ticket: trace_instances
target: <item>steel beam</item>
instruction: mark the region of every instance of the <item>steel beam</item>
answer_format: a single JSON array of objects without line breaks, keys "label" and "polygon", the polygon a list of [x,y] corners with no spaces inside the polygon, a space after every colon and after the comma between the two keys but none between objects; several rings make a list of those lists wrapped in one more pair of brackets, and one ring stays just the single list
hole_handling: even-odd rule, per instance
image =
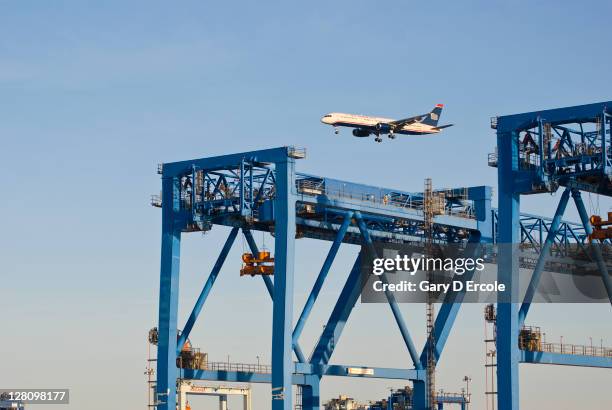
[{"label": "steel beam", "polygon": [[[292,372],[294,376],[293,380],[293,384],[304,384],[304,380],[298,378],[296,382],[296,376],[314,376],[318,379],[324,376],[336,376],[358,378],[404,380],[422,381],[426,377],[425,370],[409,369],[386,368],[355,365],[319,365],[307,363],[293,362]],[[263,373],[248,371],[212,370],[188,369],[181,369],[182,374],[182,378],[187,379],[229,381],[247,381],[255,383],[271,383],[271,373]],[[362,370],[362,372],[357,372],[351,370],[356,369]],[[309,379],[309,384],[314,379]]]},{"label": "steel beam", "polygon": [[272,343],[272,410],[292,410],[292,374],[293,370],[292,353],[294,262],[295,235],[296,231],[295,214],[295,200],[292,194],[295,184],[294,160],[285,156],[284,160],[276,163],[276,196],[274,201],[275,209],[275,268]]},{"label": "steel beam", "polygon": [[360,270],[361,258],[358,256],[347,279],[333,310],[328,320],[308,362],[314,364],[328,364],[331,357],[341,335],[345,325],[356,302],[359,297],[361,289]]},{"label": "steel beam", "polygon": [[[434,348],[435,360],[437,364],[449,336],[462,303],[465,296],[465,292],[454,292],[447,295],[436,317],[434,325],[434,338],[435,344]],[[473,257],[477,252],[479,243],[481,238],[479,233],[474,233],[470,236],[469,243],[470,245],[469,252],[466,253],[466,257]],[[475,272],[475,268],[466,271],[463,275],[455,275],[454,280],[460,280],[464,283],[471,280]],[[426,367],[428,360],[428,347],[426,342],[419,359],[423,368]]]},{"label": "steel beam", "polygon": [[400,380],[424,380],[425,376],[425,371],[421,369],[409,369],[387,368],[353,365],[321,365],[306,363],[301,363],[297,362],[295,365],[295,372],[298,373],[315,375],[320,377],[325,376],[338,376],[363,378],[395,379]]},{"label": "steel beam", "polygon": [[309,383],[307,384],[301,385],[302,393],[302,402],[296,404],[301,404],[301,410],[320,410],[320,377],[312,376],[308,377]]},{"label": "steel beam", "polygon": [[[498,218],[499,240],[500,246],[499,253],[498,276],[501,283],[507,284],[511,298],[518,290],[518,283],[514,280],[518,277],[519,265],[518,256],[514,249],[520,242],[520,194],[516,191],[514,186],[515,174],[518,170],[518,132],[501,133],[498,128],[497,138],[498,158],[499,214]],[[518,337],[519,333],[518,310],[518,304],[510,299],[498,303],[497,316],[497,349],[498,353],[497,374],[498,410],[519,410],[519,360]]]},{"label": "steel beam", "polygon": [[238,233],[238,228],[234,227],[231,231],[205,284],[182,331],[177,344],[177,355],[179,354],[184,344],[188,338],[193,327],[210,292],[212,288]]},{"label": "steel beam", "polygon": [[[590,247],[593,252],[594,259],[600,271],[602,279],[610,301],[612,304],[612,279],[610,276],[599,245],[595,244]],[[579,190],[573,189],[572,194],[576,206],[587,235],[592,234],[593,230],[589,220],[589,217],[587,212]]]},{"label": "steel beam", "polygon": [[[251,231],[243,228],[243,233],[251,250],[251,251],[256,256],[259,252],[257,245],[254,240]],[[262,279],[271,298],[274,299],[274,285],[272,279],[267,275],[261,275]],[[293,344],[293,350],[296,355],[300,361],[303,361],[304,355],[298,341],[294,341]]]},{"label": "steel beam", "polygon": [[612,368],[612,356],[604,357],[566,354],[521,350],[521,363],[529,363],[546,364],[572,366],[602,368]]},{"label": "steel beam", "polygon": [[[294,347],[297,346],[301,333],[310,314],[333,262],[341,245],[348,228],[351,223],[353,213],[350,211],[345,214],[344,220],[329,251],[313,287],[311,291],[296,325],[293,332],[292,339]],[[305,360],[302,353],[302,357],[297,356],[300,362],[304,362]]]},{"label": "steel beam", "polygon": [[175,177],[181,175],[188,174],[194,165],[198,169],[224,169],[230,164],[237,165],[244,160],[254,163],[280,163],[287,160],[291,147],[274,148],[219,156],[213,157],[188,160],[164,164],[163,169],[163,177]]},{"label": "steel beam", "polygon": [[[540,119],[547,123],[568,123],[595,118],[612,106],[612,101],[595,103],[577,106],[537,111],[498,117],[497,128],[498,135],[512,132],[516,130],[529,128],[537,126]],[[501,153],[501,148],[497,151]]]},{"label": "steel beam", "polygon": [[[199,380],[222,381],[229,382],[252,383],[272,384],[272,373],[261,373],[241,371],[213,370],[182,369],[182,378],[186,379]],[[309,376],[304,374],[297,374],[295,373],[291,375],[291,382],[296,385],[301,384],[307,384],[309,381]]]},{"label": "steel beam", "polygon": [[177,321],[179,285],[180,252],[181,230],[180,222],[177,216],[180,206],[180,180],[176,178],[162,178],[162,233],[159,304],[158,337],[157,378],[155,402],[159,403],[158,410],[175,410],[176,404],[176,382],[177,376],[176,357],[177,335]]},{"label": "steel beam", "polygon": [[568,202],[570,194],[570,189],[566,188],[562,195],[550,226],[545,242],[541,247],[537,262],[533,272],[522,304],[519,313],[519,326],[522,326],[528,313],[531,303],[539,285],[541,274],[544,269],[547,257],[552,246],[559,229],[560,224]]},{"label": "steel beam", "polygon": [[[393,292],[386,290],[385,294],[397,325],[400,331],[401,335],[408,350],[414,366],[419,370],[422,366],[413,341],[411,337],[402,315],[394,295]],[[355,215],[359,228],[363,237],[364,244],[369,248],[373,257],[377,257],[375,250],[366,225],[360,213],[356,211]],[[388,279],[385,272],[381,276],[382,283],[389,284]]]}]

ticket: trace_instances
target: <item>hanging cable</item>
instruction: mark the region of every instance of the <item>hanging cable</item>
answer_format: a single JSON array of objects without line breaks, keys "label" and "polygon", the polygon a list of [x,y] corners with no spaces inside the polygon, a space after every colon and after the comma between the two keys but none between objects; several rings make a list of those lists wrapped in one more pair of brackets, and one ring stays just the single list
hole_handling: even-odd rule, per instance
[{"label": "hanging cable", "polygon": [[267,250],[265,242],[265,231],[262,230],[262,250],[266,251]]}]

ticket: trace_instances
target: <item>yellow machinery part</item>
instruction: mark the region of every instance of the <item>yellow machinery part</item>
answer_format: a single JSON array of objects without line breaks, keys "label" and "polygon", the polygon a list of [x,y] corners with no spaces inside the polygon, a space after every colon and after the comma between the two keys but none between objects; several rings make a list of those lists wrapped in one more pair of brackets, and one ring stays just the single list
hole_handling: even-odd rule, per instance
[{"label": "yellow machinery part", "polygon": [[534,351],[542,351],[542,335],[541,331],[539,327],[524,327],[520,330],[519,337],[519,347],[521,350]]},{"label": "yellow machinery part", "polygon": [[260,275],[274,275],[274,259],[271,255],[269,251],[260,251],[256,257],[251,253],[244,253],[242,256],[243,265],[240,271],[240,276],[251,275],[249,276]]},{"label": "yellow machinery part", "polygon": [[607,220],[603,220],[601,216],[595,215],[590,216],[590,222],[593,228],[592,232],[589,236],[589,241],[598,240],[602,241],[608,239],[612,239],[612,212],[608,212]]}]

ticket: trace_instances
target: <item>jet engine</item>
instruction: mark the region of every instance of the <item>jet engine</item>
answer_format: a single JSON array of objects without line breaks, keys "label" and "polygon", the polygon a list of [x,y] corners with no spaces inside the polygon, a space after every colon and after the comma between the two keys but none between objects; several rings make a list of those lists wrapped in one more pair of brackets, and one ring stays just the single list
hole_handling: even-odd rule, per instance
[{"label": "jet engine", "polygon": [[352,134],[356,137],[367,137],[371,134],[370,131],[363,129],[354,129],[352,132]]},{"label": "jet engine", "polygon": [[376,125],[376,129],[378,133],[383,134],[389,133],[391,131],[391,127],[387,124],[383,123],[377,123]]}]

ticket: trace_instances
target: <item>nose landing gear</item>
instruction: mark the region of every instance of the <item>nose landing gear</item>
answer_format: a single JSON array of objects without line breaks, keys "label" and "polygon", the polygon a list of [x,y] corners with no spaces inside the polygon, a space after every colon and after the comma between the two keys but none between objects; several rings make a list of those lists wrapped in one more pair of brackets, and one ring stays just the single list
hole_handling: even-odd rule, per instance
[{"label": "nose landing gear", "polygon": [[336,127],[334,127],[334,132],[337,136],[339,133],[339,129]]}]

